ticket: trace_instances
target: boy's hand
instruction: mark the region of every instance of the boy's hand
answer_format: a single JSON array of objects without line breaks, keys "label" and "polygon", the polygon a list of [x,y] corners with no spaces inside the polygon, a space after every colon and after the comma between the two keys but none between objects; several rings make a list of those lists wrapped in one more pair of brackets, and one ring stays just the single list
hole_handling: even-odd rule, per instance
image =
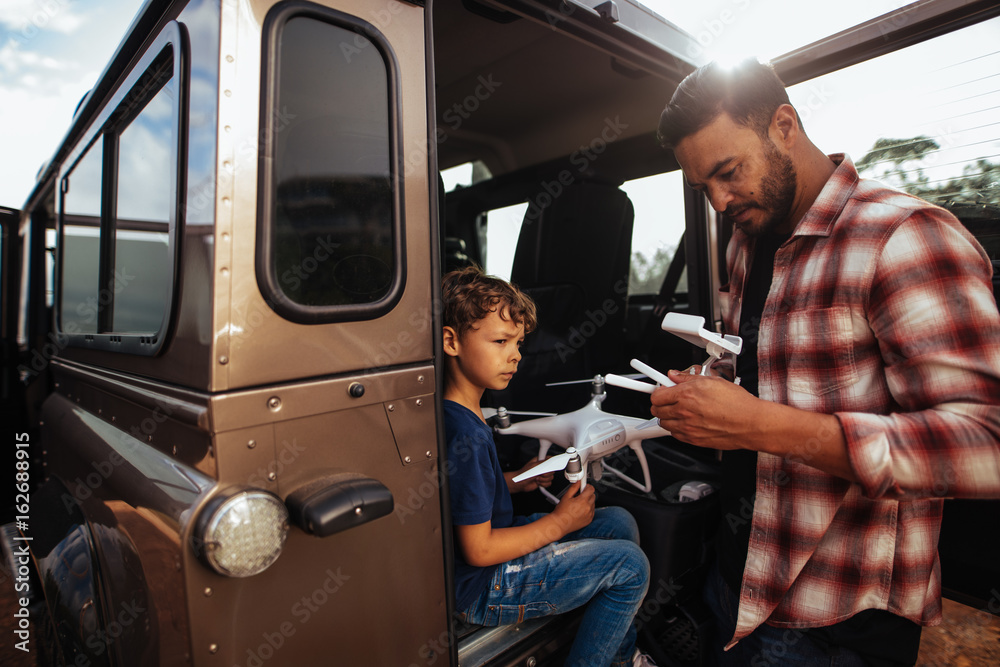
[{"label": "boy's hand", "polygon": [[533,491],[541,487],[548,487],[552,485],[554,473],[551,472],[542,474],[517,482],[513,482],[513,478],[518,476],[526,472],[540,463],[540,462],[532,458],[519,470],[503,474],[505,478],[510,493]]},{"label": "boy's hand", "polygon": [[564,535],[583,528],[590,524],[594,517],[596,496],[593,485],[589,485],[580,493],[581,480],[570,485],[552,513],[555,518],[559,520],[560,527],[565,530]]}]

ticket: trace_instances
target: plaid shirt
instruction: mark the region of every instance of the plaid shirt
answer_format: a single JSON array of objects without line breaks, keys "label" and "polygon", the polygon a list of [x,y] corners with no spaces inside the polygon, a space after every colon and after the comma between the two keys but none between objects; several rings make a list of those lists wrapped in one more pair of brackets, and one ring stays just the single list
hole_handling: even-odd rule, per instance
[{"label": "plaid shirt", "polygon": [[[787,458],[759,453],[753,519],[733,644],[763,623],[781,627],[821,627],[841,621],[864,609],[884,609],[926,626],[941,622],[940,567],[937,551],[943,497],[1000,497],[1000,317],[992,292],[990,263],[981,247],[951,214],[914,197],[859,178],[852,162],[845,155],[832,155],[838,168],[775,258],[774,275],[759,327],[759,397],[806,410],[836,415],[846,437],[851,465],[861,483],[855,484],[808,466],[810,453],[835,434],[818,433]],[[726,331],[738,331],[743,287],[755,241],[736,230],[727,252],[730,283],[720,291]]]}]

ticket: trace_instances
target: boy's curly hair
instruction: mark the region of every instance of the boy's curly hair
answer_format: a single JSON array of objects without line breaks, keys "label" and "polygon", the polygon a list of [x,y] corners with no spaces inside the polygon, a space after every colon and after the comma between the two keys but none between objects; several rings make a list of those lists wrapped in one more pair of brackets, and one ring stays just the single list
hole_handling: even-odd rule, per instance
[{"label": "boy's curly hair", "polygon": [[487,275],[476,265],[446,273],[442,282],[443,304],[443,325],[452,327],[459,336],[474,328],[475,323],[484,318],[492,311],[496,311],[504,318],[523,325],[526,333],[532,331],[537,323],[536,307],[531,298],[512,284],[502,279]]}]

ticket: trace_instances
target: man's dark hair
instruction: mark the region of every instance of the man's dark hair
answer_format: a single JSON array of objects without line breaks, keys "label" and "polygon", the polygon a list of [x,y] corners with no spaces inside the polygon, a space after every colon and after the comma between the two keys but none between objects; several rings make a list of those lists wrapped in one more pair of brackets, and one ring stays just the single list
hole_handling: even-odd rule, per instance
[{"label": "man's dark hair", "polygon": [[683,139],[696,133],[724,112],[738,124],[752,129],[765,138],[773,115],[778,106],[790,103],[785,87],[770,64],[763,64],[754,59],[747,59],[732,67],[723,66],[713,61],[690,74],[680,83],[660,117],[657,136],[664,148],[674,148]]}]

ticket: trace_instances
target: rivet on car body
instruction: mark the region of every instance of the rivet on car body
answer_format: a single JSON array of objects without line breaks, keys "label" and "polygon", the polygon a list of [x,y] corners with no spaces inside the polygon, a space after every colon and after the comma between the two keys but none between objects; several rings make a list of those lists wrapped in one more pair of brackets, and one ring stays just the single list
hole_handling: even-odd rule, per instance
[{"label": "rivet on car body", "polygon": [[211,597],[213,593],[213,589],[210,587],[206,587],[203,592],[206,597]]},{"label": "rivet on car body", "polygon": [[348,388],[348,392],[351,397],[355,398],[359,398],[363,396],[365,392],[365,388],[363,384],[356,382],[350,384]]},{"label": "rivet on car body", "polygon": [[272,411],[276,411],[280,409],[282,402],[280,398],[276,396],[272,396],[274,397],[269,398],[267,404]]},{"label": "rivet on car body", "polygon": [[256,447],[256,441],[252,439],[248,441],[247,445],[248,449],[252,449]]}]

